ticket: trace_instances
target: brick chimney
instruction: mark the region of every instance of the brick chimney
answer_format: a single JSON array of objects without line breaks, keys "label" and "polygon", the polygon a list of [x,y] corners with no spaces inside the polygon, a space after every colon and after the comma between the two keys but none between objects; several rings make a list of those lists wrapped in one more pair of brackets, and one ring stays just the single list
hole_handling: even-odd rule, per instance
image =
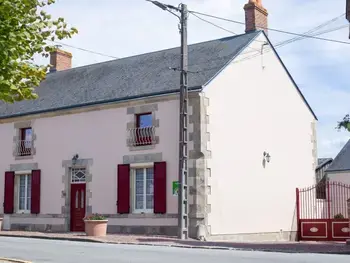
[{"label": "brick chimney", "polygon": [[53,66],[50,68],[50,72],[60,71],[70,69],[72,65],[72,54],[68,52],[58,49],[55,51],[50,53],[50,64]]},{"label": "brick chimney", "polygon": [[268,26],[268,11],[262,5],[262,0],[249,0],[249,2],[244,6],[245,14],[246,26],[246,30],[245,30],[247,33],[261,29],[265,31],[266,35],[268,32],[267,28]]}]

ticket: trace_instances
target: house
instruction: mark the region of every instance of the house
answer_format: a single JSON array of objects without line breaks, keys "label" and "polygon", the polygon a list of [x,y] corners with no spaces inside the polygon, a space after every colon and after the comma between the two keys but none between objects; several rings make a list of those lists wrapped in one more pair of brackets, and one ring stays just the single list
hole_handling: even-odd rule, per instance
[{"label": "house", "polygon": [[349,140],[334,159],[334,160],[325,171],[328,179],[332,181],[343,183],[349,185],[350,185],[350,158],[350,140]]},{"label": "house", "polygon": [[[0,105],[0,136],[1,140],[0,179],[0,202],[4,202],[4,208],[0,207],[0,214],[4,214],[4,228],[44,231],[84,231],[83,217],[87,213],[100,213],[108,216],[108,233],[121,233],[177,235],[178,229],[178,199],[177,194],[179,143],[179,88],[180,72],[168,69],[178,67],[180,60],[180,48],[159,51],[77,68],[70,68],[72,54],[59,50],[51,56],[52,71],[36,90],[39,96],[36,100]],[[189,45],[189,77],[189,164],[189,236],[196,237],[198,229],[204,229],[208,239],[226,238],[243,240],[266,240],[289,239],[295,231],[295,187],[311,184],[314,180],[317,157],[316,140],[316,117],[264,31],[257,29],[267,26],[267,12],[260,2],[250,1],[245,7],[247,26],[245,34]],[[251,57],[260,54],[256,59]]]},{"label": "house", "polygon": [[320,182],[325,176],[325,173],[326,169],[330,166],[333,160],[332,158],[318,158],[318,163],[315,171],[316,175],[316,183]]}]

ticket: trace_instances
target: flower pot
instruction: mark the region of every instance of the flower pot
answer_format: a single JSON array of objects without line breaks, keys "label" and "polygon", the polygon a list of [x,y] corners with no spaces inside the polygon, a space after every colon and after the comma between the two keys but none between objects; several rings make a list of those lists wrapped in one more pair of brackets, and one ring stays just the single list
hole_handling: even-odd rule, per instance
[{"label": "flower pot", "polygon": [[0,232],[2,230],[2,226],[3,218],[0,218]]},{"label": "flower pot", "polygon": [[108,220],[84,220],[85,224],[85,231],[87,236],[91,236],[100,237],[106,236]]}]

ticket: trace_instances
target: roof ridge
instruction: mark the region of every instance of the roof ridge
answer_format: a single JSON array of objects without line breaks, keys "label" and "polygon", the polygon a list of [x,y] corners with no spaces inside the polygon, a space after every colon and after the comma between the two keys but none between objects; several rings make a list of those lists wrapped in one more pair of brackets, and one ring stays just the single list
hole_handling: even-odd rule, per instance
[{"label": "roof ridge", "polygon": [[[97,65],[110,63],[114,62],[118,60],[119,61],[132,58],[139,57],[146,55],[155,54],[159,52],[169,51],[175,49],[180,48],[180,46],[176,46],[176,47],[162,49],[149,52],[142,53],[125,57],[114,59],[109,60],[91,64],[89,64],[68,69],[65,70],[48,73],[47,76],[50,76],[54,74],[58,74],[61,72],[65,72],[73,70]],[[195,46],[195,45],[204,44],[221,40],[226,40],[235,38],[251,34],[257,33],[259,31],[254,31],[252,32],[244,33],[236,35],[214,39],[193,43],[188,45],[188,47]]]}]

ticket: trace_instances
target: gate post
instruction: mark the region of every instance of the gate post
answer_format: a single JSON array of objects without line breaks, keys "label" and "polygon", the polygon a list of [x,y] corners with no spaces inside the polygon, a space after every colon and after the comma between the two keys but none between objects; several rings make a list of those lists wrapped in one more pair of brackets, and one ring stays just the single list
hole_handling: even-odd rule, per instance
[{"label": "gate post", "polygon": [[[350,199],[348,199],[347,202],[348,213],[349,225],[349,231],[350,229]],[[347,245],[350,245],[350,231],[348,232],[349,234],[349,239],[347,241]]]},{"label": "gate post", "polygon": [[296,209],[297,225],[297,233],[296,238],[297,236],[297,241],[300,241],[301,239],[301,233],[300,216],[300,195],[299,190],[300,189],[296,188]]}]

